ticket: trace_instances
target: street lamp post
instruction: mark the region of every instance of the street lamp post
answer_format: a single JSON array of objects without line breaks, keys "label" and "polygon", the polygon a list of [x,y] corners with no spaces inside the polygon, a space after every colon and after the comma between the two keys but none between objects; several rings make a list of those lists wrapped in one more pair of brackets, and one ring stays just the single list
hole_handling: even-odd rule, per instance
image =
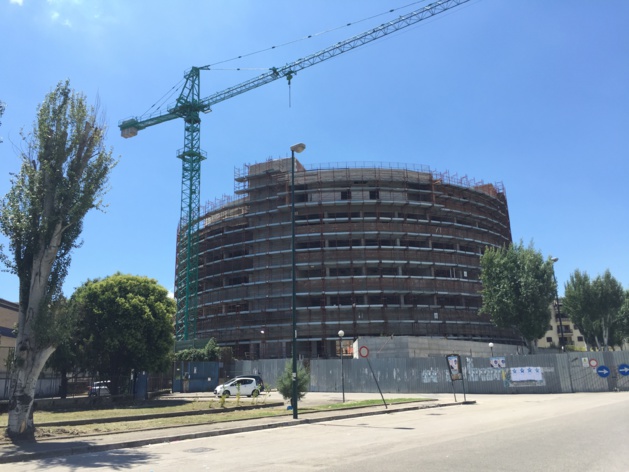
[{"label": "street lamp post", "polygon": [[[562,351],[564,350],[565,342],[564,332],[563,327],[561,314],[560,307],[560,302],[558,292],[558,287],[555,272],[553,266],[553,277],[556,287],[556,306],[557,308],[556,313],[560,334],[559,344]],[[551,260],[553,264],[558,261],[558,257],[552,257]]]},{"label": "street lamp post", "polygon": [[342,401],[344,404],[345,400],[344,378],[344,367],[343,356],[344,358],[343,351],[343,347],[342,342],[344,335],[345,334],[343,330],[339,330],[338,334],[339,338],[340,347],[341,365],[341,369],[342,391]]},{"label": "street lamp post", "polygon": [[290,147],[291,153],[291,251],[292,281],[292,301],[291,305],[292,313],[292,389],[291,402],[293,414],[293,419],[298,419],[298,403],[297,380],[297,351],[296,342],[297,338],[296,317],[296,272],[295,249],[295,153],[300,153],[307,147],[302,143],[298,143]]},{"label": "street lamp post", "polygon": [[489,349],[490,347],[491,353],[492,358],[493,356],[493,351],[494,343],[492,342],[491,341],[488,345]]}]

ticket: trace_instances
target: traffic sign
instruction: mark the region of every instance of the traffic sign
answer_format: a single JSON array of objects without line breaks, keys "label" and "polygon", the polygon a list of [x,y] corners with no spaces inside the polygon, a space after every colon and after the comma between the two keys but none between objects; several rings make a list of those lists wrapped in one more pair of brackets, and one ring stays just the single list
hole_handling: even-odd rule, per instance
[{"label": "traffic sign", "polygon": [[598,366],[598,362],[597,359],[591,358],[590,360],[589,358],[589,363],[590,367],[595,368]]},{"label": "traffic sign", "polygon": [[365,358],[367,358],[369,354],[369,350],[367,346],[361,346],[359,349],[359,353],[360,357]]},{"label": "traffic sign", "polygon": [[625,364],[620,364],[618,367],[618,371],[621,375],[625,376],[629,375],[629,365]]},{"label": "traffic sign", "polygon": [[600,377],[605,378],[609,376],[610,374],[610,369],[603,365],[600,365],[596,370],[597,373]]}]

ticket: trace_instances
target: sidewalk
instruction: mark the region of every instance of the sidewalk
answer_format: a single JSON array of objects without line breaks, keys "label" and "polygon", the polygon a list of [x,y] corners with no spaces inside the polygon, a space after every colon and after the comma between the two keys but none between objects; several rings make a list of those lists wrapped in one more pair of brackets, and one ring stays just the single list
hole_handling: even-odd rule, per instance
[{"label": "sidewalk", "polygon": [[[0,446],[0,464],[26,461],[30,460],[127,448],[206,437],[293,426],[365,416],[403,412],[425,408],[435,408],[462,404],[463,397],[456,404],[452,395],[432,395],[386,394],[384,399],[399,398],[431,398],[433,401],[390,405],[382,404],[370,407],[318,412],[298,412],[299,419],[294,419],[290,416],[274,417],[209,424],[101,435],[79,438],[60,438],[15,444],[4,444]],[[340,393],[324,393],[310,392],[299,405],[303,407],[333,403],[340,403],[342,399]],[[354,401],[381,398],[378,394],[353,394],[346,394],[346,401]],[[209,398],[208,394],[173,394],[168,397],[200,399]]]}]

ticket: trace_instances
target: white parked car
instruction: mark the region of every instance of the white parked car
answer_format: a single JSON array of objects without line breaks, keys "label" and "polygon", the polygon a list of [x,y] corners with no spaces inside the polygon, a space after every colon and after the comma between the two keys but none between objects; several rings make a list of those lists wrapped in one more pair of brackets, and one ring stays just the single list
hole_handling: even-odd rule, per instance
[{"label": "white parked car", "polygon": [[94,382],[92,386],[88,387],[88,396],[110,396],[109,385],[109,381],[101,381],[99,382]]},{"label": "white parked car", "polygon": [[238,395],[252,397],[257,397],[261,391],[261,387],[257,382],[255,378],[247,377],[240,377],[228,381],[216,387],[214,391],[214,395],[228,397],[232,395]]}]

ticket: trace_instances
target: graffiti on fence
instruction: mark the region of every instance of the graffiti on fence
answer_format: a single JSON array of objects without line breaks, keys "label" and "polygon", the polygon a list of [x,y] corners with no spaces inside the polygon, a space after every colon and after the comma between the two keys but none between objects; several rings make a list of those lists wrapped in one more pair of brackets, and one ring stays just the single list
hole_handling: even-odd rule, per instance
[{"label": "graffiti on fence", "polygon": [[422,370],[421,375],[421,379],[422,383],[439,383],[440,378],[445,380],[447,373],[446,375],[445,369],[432,368]]},{"label": "graffiti on fence", "polygon": [[504,381],[505,377],[505,371],[508,369],[500,369],[490,367],[486,368],[473,368],[467,370],[467,380],[470,382],[481,382],[500,381]]},{"label": "graffiti on fence", "polygon": [[474,367],[474,359],[468,357],[466,360],[467,369],[466,370],[466,380],[469,382],[480,382],[505,381],[505,372],[507,369],[496,368],[492,367],[484,367],[478,368]]}]

